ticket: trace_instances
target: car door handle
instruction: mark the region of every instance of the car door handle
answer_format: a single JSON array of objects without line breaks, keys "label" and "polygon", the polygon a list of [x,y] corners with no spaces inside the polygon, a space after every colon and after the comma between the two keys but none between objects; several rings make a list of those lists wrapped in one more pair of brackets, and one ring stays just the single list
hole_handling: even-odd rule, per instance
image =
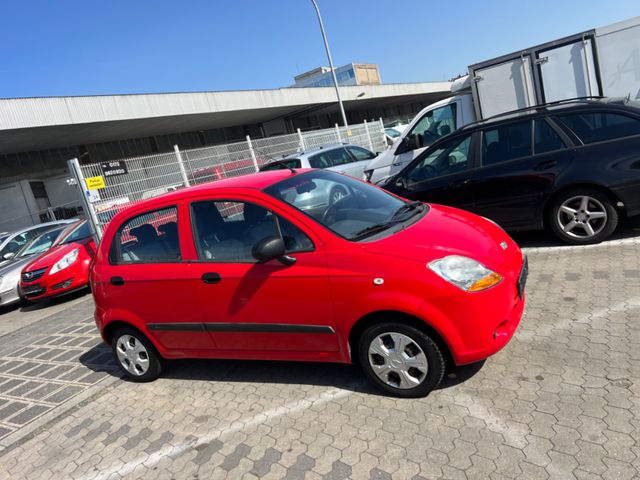
[{"label": "car door handle", "polygon": [[125,280],[122,277],[118,276],[114,276],[110,278],[110,283],[115,286],[121,286],[125,284]]},{"label": "car door handle", "polygon": [[204,283],[211,284],[216,284],[220,282],[221,278],[219,274],[215,272],[208,272],[203,274],[201,278]]},{"label": "car door handle", "polygon": [[456,181],[452,182],[449,184],[449,188],[455,188],[464,186],[469,184],[470,182],[470,180],[466,179],[464,180]]},{"label": "car door handle", "polygon": [[556,165],[558,161],[554,160],[549,160],[547,161],[540,162],[533,168],[536,170],[544,170],[552,167]]}]

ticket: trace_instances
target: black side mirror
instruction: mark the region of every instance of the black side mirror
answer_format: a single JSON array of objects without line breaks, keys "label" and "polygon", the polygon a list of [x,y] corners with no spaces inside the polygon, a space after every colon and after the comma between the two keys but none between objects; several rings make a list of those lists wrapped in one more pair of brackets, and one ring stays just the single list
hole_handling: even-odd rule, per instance
[{"label": "black side mirror", "polygon": [[271,260],[278,259],[282,263],[286,265],[291,265],[295,262],[295,258],[285,255],[286,249],[285,243],[281,238],[272,236],[261,239],[257,244],[255,244],[252,250],[252,256],[260,263],[264,263]]},{"label": "black side mirror", "polygon": [[399,155],[418,148],[415,137],[412,135],[408,135],[403,137],[396,150],[395,155]]}]

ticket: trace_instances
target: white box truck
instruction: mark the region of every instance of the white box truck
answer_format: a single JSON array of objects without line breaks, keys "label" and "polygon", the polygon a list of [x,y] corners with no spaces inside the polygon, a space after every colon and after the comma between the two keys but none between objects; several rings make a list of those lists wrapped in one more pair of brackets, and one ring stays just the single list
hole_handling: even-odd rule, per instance
[{"label": "white box truck", "polygon": [[635,17],[621,22],[583,32],[469,66],[467,75],[451,83],[452,96],[428,106],[418,114],[391,147],[369,163],[365,170],[364,179],[373,183],[378,183],[401,170],[436,140],[467,124],[515,110],[572,99],[592,97],[627,97],[640,101],[640,17]]}]

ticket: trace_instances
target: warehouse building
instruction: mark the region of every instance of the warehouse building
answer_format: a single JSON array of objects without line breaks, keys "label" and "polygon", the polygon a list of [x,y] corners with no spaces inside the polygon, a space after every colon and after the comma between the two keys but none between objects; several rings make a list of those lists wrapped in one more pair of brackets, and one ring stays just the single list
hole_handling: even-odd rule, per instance
[{"label": "warehouse building", "polygon": [[[334,89],[330,87],[298,87],[267,90],[60,97],[0,99],[0,231],[40,222],[56,215],[73,215],[78,207],[77,190],[69,186],[66,161],[77,156],[82,164],[172,151],[174,143],[185,149],[243,140],[247,135],[258,138],[295,132],[299,128],[304,131],[330,127],[341,122]],[[359,123],[366,119],[410,117],[425,106],[449,95],[449,82],[425,82],[421,83],[357,85],[340,87],[349,123]]]}]

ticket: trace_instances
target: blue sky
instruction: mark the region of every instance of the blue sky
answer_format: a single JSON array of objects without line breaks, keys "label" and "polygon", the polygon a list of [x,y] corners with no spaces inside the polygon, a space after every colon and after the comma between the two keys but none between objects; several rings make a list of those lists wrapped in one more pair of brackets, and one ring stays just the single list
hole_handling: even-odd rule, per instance
[{"label": "blue sky", "polygon": [[[276,88],[291,85],[293,75],[327,63],[315,14],[310,0],[247,0],[243,1],[197,0],[105,0],[28,0],[14,1],[4,0],[2,7],[0,97],[10,97]],[[476,1],[396,0],[319,0],[336,67],[349,62],[378,63],[384,83],[443,80],[464,72],[467,65],[593,27],[600,26],[640,14],[640,3],[636,0],[538,0],[534,2],[497,0]]]}]

